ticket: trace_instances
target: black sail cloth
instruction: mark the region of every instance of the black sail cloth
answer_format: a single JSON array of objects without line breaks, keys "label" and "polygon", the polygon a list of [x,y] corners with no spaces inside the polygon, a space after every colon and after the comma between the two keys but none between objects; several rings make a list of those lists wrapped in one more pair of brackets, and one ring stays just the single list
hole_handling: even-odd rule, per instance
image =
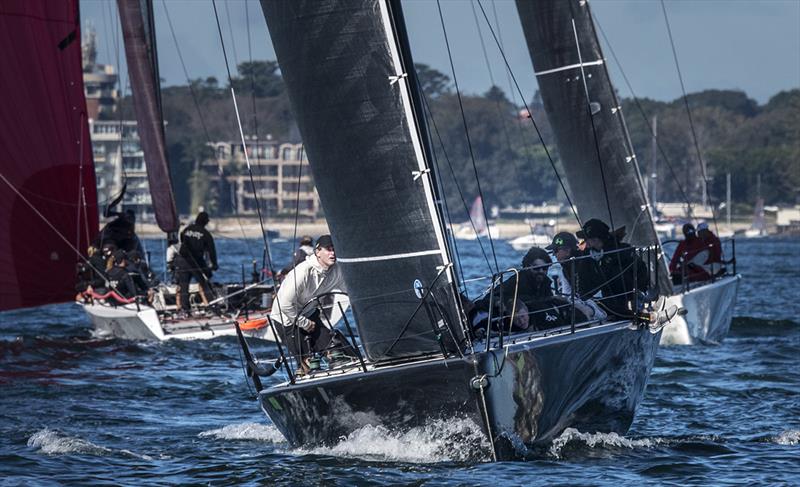
[{"label": "black sail cloth", "polygon": [[[451,273],[438,214],[433,202],[434,190],[424,157],[424,149],[409,90],[414,76],[403,67],[412,65],[409,55],[398,44],[395,22],[399,5],[383,1],[282,1],[262,0],[262,6],[336,249],[337,265],[341,265],[362,342],[370,360],[381,360],[440,351],[439,332],[446,342],[451,333],[460,339]],[[449,325],[451,332],[436,329],[440,324]],[[445,346],[454,349],[451,340]]]},{"label": "black sail cloth", "polygon": [[[517,0],[517,7],[547,115],[554,131],[571,196],[582,222],[596,217],[618,228],[625,226],[630,243],[635,246],[659,245],[658,239],[634,154],[630,144],[623,116],[606,68],[605,61],[594,28],[588,2],[557,0]],[[659,259],[659,289],[663,292],[671,290],[666,267]]]}]

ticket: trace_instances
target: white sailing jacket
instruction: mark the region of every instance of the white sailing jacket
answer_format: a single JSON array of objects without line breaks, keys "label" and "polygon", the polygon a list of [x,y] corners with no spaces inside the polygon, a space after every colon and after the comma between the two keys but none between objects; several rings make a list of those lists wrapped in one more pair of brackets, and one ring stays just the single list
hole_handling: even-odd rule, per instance
[{"label": "white sailing jacket", "polygon": [[[346,292],[346,288],[340,267],[336,264],[325,271],[314,254],[312,254],[290,271],[286,276],[278,292],[270,314],[271,319],[278,322],[284,326],[290,326],[296,322],[298,327],[308,330],[313,322],[307,318],[318,309],[314,304],[309,304],[303,311],[302,315],[297,317],[304,305],[315,297],[335,291]],[[344,310],[349,303],[345,296],[337,295],[332,299],[325,299],[323,303],[331,324],[335,324],[341,317],[337,303],[342,302]]]}]

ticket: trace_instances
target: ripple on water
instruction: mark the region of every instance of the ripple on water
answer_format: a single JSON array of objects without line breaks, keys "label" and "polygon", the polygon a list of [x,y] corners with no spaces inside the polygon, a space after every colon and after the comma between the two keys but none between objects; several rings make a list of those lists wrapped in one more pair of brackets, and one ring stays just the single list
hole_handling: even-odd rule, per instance
[{"label": "ripple on water", "polygon": [[222,440],[260,441],[278,444],[286,441],[276,426],[257,423],[239,423],[225,426],[221,428],[205,431],[198,434],[199,437],[210,437]]}]

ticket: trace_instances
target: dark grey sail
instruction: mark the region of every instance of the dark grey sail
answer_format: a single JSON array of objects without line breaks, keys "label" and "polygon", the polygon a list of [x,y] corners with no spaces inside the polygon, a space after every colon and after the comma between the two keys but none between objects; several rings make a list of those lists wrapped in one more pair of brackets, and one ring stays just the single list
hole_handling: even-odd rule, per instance
[{"label": "dark grey sail", "polygon": [[[584,0],[517,0],[517,7],[547,115],[553,129],[573,202],[582,221],[595,218],[611,223],[616,228],[626,227],[628,241],[636,246],[659,245],[651,213],[618,99],[612,85],[594,27],[588,2]],[[659,260],[659,287],[663,292],[671,289],[665,263]]]},{"label": "dark grey sail", "polygon": [[138,130],[146,164],[152,204],[159,228],[165,232],[177,232],[179,225],[168,162],[166,154],[155,38],[152,4],[152,0],[117,0],[125,48],[128,71],[131,83]]},{"label": "dark grey sail", "polygon": [[413,75],[407,67],[413,66],[408,49],[403,49],[399,4],[383,0],[303,1],[262,0],[263,9],[336,249],[338,265],[342,268],[360,336],[369,358],[375,361],[439,352],[443,346],[454,347],[450,336],[460,340],[459,318],[452,281],[453,277],[429,168],[418,114],[413,103]]}]

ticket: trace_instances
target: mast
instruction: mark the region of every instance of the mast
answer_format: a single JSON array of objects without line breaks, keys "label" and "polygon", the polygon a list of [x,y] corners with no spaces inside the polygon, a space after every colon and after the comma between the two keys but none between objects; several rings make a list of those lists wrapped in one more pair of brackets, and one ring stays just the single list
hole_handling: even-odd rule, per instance
[{"label": "mast", "polygon": [[131,83],[138,130],[144,154],[153,209],[160,229],[167,233],[178,232],[179,222],[172,187],[172,181],[166,151],[162,110],[153,14],[152,0],[117,0],[124,41],[128,71]]},{"label": "mast", "polygon": [[[646,194],[620,105],[606,69],[605,60],[594,27],[588,2],[573,0],[545,0],[531,1],[517,0],[516,4],[548,118],[553,128],[572,198],[582,221],[596,217],[617,228],[625,227],[628,241],[635,246],[659,245],[651,207]],[[659,259],[660,290],[667,293],[671,288],[665,263]]]},{"label": "mast", "polygon": [[[462,338],[455,290],[455,279],[437,201],[436,182],[429,163],[430,157],[413,68],[399,2],[387,0],[326,1],[304,0],[295,1],[261,0],[262,7],[337,252],[337,265],[341,266],[362,343],[370,359],[377,361],[458,349],[449,337]],[[438,339],[443,330],[445,343]]]},{"label": "mast", "polygon": [[652,208],[653,216],[656,217],[658,212],[657,207],[657,201],[658,203],[657,194],[658,175],[657,166],[657,149],[658,145],[657,140],[657,115],[652,116],[652,131],[651,162],[652,166],[651,170],[650,185],[651,185],[650,192],[651,197],[650,202]]},{"label": "mast", "polygon": [[75,263],[80,261],[98,231],[96,185],[84,91],[80,40],[79,1],[26,0],[0,3],[0,31],[7,41],[0,50],[0,203],[0,310],[5,310],[74,300]]}]

